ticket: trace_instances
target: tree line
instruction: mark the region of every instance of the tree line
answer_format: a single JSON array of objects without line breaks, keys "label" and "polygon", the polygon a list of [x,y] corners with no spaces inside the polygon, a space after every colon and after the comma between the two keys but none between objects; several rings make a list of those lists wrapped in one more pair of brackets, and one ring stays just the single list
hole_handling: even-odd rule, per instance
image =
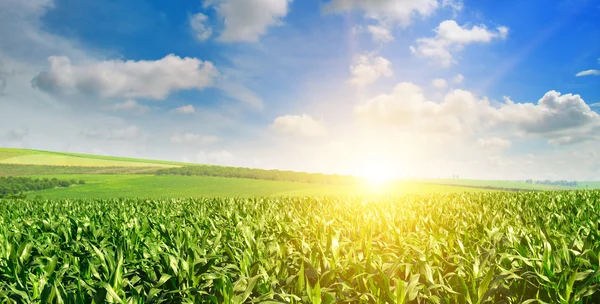
[{"label": "tree line", "polygon": [[538,180],[534,181],[530,179],[525,181],[527,182],[525,183],[534,184],[532,183],[539,184],[554,185],[572,187],[577,187],[579,182],[575,181],[561,180],[556,181],[548,180]]},{"label": "tree line", "polygon": [[0,198],[25,198],[25,192],[42,190],[47,189],[52,189],[58,187],[68,187],[72,185],[80,184],[81,185],[86,183],[82,180],[77,181],[73,179],[69,180],[60,180],[56,178],[48,179],[49,178],[35,179],[27,177],[0,177]]},{"label": "tree line", "polygon": [[282,181],[308,183],[335,184],[349,184],[357,182],[356,177],[331,174],[311,173],[289,171],[271,170],[257,169],[238,167],[212,166],[186,166],[188,167],[168,168],[157,170],[156,175],[173,175],[196,176],[209,176],[216,177],[239,178]]}]

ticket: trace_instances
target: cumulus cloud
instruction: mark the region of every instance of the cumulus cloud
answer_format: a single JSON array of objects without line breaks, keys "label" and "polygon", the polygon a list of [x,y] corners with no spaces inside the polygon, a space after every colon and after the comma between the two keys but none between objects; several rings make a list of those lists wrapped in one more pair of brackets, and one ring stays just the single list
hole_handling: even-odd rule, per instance
[{"label": "cumulus cloud", "polygon": [[172,110],[174,113],[183,114],[193,114],[195,113],[195,109],[193,105],[189,104],[191,105],[186,105],[179,107],[176,108]]},{"label": "cumulus cloud", "polygon": [[388,43],[394,40],[394,38],[389,29],[385,28],[385,27],[373,25],[368,25],[367,29],[371,35],[373,40],[376,42],[381,43]]},{"label": "cumulus cloud", "polygon": [[196,158],[196,162],[201,163],[208,164],[212,164],[229,165],[235,159],[234,155],[230,152],[226,150],[221,150],[219,151],[215,151],[208,153],[202,151],[197,154]]},{"label": "cumulus cloud", "polygon": [[233,82],[226,79],[222,81],[216,86],[228,97],[237,100],[251,107],[259,109],[263,108],[264,104],[263,100],[255,93],[251,90],[243,85],[239,83]]},{"label": "cumulus cloud", "polygon": [[220,35],[219,40],[226,42],[234,42],[238,41],[247,42],[254,42],[258,40],[260,36],[265,35],[269,27],[282,24],[282,18],[288,14],[290,0],[206,0],[204,6],[207,7],[213,7],[216,11],[218,15],[224,22],[224,29]]},{"label": "cumulus cloud", "polygon": [[149,111],[149,107],[141,104],[136,101],[137,100],[130,99],[121,103],[117,103],[107,108],[110,110],[117,111],[129,112],[141,114],[147,113]]},{"label": "cumulus cloud", "polygon": [[438,0],[332,0],[324,6],[326,12],[345,12],[355,10],[359,10],[364,12],[366,18],[373,19],[386,24],[397,24],[403,27],[410,25],[414,17],[418,15],[425,17],[430,16],[439,7]]},{"label": "cumulus cloud", "polygon": [[178,144],[186,144],[197,143],[208,144],[216,142],[220,139],[219,138],[215,136],[198,134],[192,133],[186,133],[184,134],[177,134],[170,137],[170,139],[171,143]]},{"label": "cumulus cloud", "polygon": [[108,97],[164,99],[173,91],[191,89],[202,89],[212,85],[214,77],[218,76],[218,71],[210,62],[188,57],[183,58],[171,54],[161,59],[154,61],[141,60],[133,61],[112,60],[75,65],[66,56],[50,56],[48,60],[50,64],[49,70],[40,73],[31,81],[34,87],[47,92],[57,94],[87,94]]},{"label": "cumulus cloud", "polygon": [[589,76],[600,76],[600,70],[590,69],[591,70],[586,70],[579,72],[575,75],[576,77]]},{"label": "cumulus cloud", "polygon": [[419,130],[423,132],[442,133],[460,133],[465,132],[465,124],[469,123],[474,124],[482,118],[472,114],[480,109],[490,108],[487,100],[479,100],[470,92],[459,90],[455,90],[447,94],[441,104],[426,99],[421,88],[414,84],[406,82],[397,85],[391,94],[382,94],[356,106],[354,110],[355,114],[362,120],[379,125],[391,125],[405,129]]},{"label": "cumulus cloud", "polygon": [[448,67],[456,62],[453,57],[453,53],[460,51],[467,45],[474,43],[488,43],[495,39],[505,39],[508,34],[508,28],[503,26],[496,27],[496,30],[488,30],[485,25],[475,25],[469,28],[467,25],[461,26],[457,24],[455,20],[445,20],[434,30],[436,37],[422,38],[417,39],[416,44],[410,47],[411,52],[417,56],[428,58],[434,62],[438,63],[443,66]]},{"label": "cumulus cloud", "polygon": [[454,12],[455,14],[461,11],[462,11],[464,5],[462,1],[460,0],[442,0],[442,7],[447,7],[451,8]]},{"label": "cumulus cloud", "polygon": [[432,85],[437,88],[440,89],[446,88],[447,84],[446,80],[441,78],[437,78],[432,81]]},{"label": "cumulus cloud", "polygon": [[464,80],[464,76],[462,74],[458,74],[453,78],[453,82],[456,84],[462,84],[463,80]]},{"label": "cumulus cloud", "polygon": [[454,90],[445,95],[441,102],[435,102],[426,99],[421,88],[413,83],[401,83],[396,86],[391,94],[382,94],[357,105],[354,110],[359,119],[378,125],[390,125],[400,129],[424,132],[450,134],[473,134],[477,132],[483,132],[494,126],[500,128],[521,132],[526,135],[543,137],[551,143],[562,144],[579,142],[591,139],[590,135],[596,133],[600,128],[600,116],[589,107],[579,95],[564,94],[554,91],[549,91],[536,103],[516,103],[507,98],[505,102],[492,105],[486,98],[479,98],[473,93],[463,90]]},{"label": "cumulus cloud", "polygon": [[209,23],[209,17],[201,13],[198,13],[191,16],[189,21],[191,29],[194,33],[195,38],[200,41],[204,41],[208,40],[211,36],[213,32],[212,28]]},{"label": "cumulus cloud", "polygon": [[271,129],[283,134],[294,135],[304,137],[317,137],[325,135],[327,131],[326,127],[322,123],[317,121],[311,117],[305,114],[301,115],[286,115],[278,117],[273,122],[270,126]]},{"label": "cumulus cloud", "polygon": [[600,122],[600,115],[592,110],[578,94],[563,94],[553,90],[548,92],[539,100],[537,104],[529,103],[515,103],[508,99],[506,103],[498,111],[501,119],[515,123],[519,128],[528,133],[546,134],[551,135],[552,133],[571,129],[578,129],[595,125]]},{"label": "cumulus cloud", "polygon": [[350,83],[357,86],[366,86],[374,83],[381,77],[390,77],[394,75],[391,69],[391,62],[382,56],[375,57],[367,55],[362,55],[358,57],[355,65],[351,66],[350,70],[353,76],[350,80]]},{"label": "cumulus cloud", "polygon": [[503,138],[495,137],[491,137],[493,138],[479,138],[477,141],[478,146],[485,149],[505,149],[511,146],[511,141],[507,139]]},{"label": "cumulus cloud", "polygon": [[575,144],[588,141],[596,141],[600,139],[600,137],[594,134],[576,134],[572,135],[568,135],[560,136],[554,138],[550,138],[548,141],[549,144],[557,146],[561,146],[566,145]]},{"label": "cumulus cloud", "polygon": [[99,129],[91,131],[82,132],[82,136],[83,135],[89,138],[95,139],[110,140],[130,140],[139,138],[141,135],[140,129],[136,126],[128,126],[128,127],[112,129]]}]

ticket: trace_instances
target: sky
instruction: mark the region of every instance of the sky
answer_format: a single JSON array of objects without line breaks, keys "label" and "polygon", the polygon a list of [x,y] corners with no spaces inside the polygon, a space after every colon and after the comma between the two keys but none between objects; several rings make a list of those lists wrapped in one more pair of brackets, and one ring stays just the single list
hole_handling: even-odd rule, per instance
[{"label": "sky", "polygon": [[372,169],[396,177],[452,177],[487,179],[539,179],[600,180],[600,2],[589,0],[558,1],[390,0],[172,0],[111,1],[107,0],[1,0],[0,5],[0,146],[262,168],[359,175]]}]

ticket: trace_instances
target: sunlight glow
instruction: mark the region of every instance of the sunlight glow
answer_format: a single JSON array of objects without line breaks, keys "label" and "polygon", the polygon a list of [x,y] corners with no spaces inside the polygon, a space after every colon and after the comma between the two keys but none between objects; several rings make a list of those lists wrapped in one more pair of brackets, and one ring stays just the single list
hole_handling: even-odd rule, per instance
[{"label": "sunlight glow", "polygon": [[366,164],[358,175],[366,180],[369,184],[374,185],[380,185],[390,181],[394,178],[393,172],[389,166],[387,166],[383,163],[370,163]]}]

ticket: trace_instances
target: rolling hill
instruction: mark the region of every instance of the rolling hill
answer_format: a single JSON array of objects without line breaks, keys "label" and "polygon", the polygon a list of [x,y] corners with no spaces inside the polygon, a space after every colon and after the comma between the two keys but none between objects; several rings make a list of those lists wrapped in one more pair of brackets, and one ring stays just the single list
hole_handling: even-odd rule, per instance
[{"label": "rolling hill", "polygon": [[155,160],[20,149],[0,148],[0,176],[26,176],[36,178],[81,179],[86,180],[86,185],[37,191],[29,194],[46,198],[95,198],[136,197],[155,198],[178,197],[210,197],[293,196],[372,195],[398,195],[420,193],[464,192],[483,191],[498,189],[511,189],[538,190],[561,189],[548,186],[538,186],[515,181],[511,182],[466,180],[407,180],[391,182],[376,186],[366,184],[358,179],[346,176],[304,173],[300,172],[227,167]]}]

